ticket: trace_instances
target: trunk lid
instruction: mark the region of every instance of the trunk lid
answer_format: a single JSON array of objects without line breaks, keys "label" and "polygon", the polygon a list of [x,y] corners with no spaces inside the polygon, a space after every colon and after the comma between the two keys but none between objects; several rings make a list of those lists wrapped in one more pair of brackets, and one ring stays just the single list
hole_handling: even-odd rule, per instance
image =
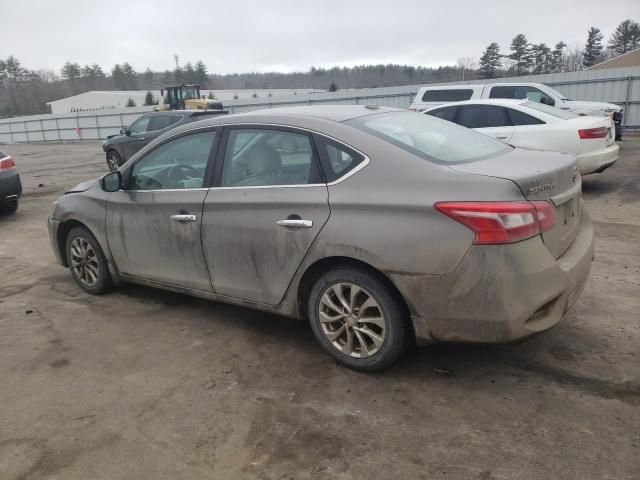
[{"label": "trunk lid", "polygon": [[548,200],[554,209],[555,225],[542,234],[543,242],[555,258],[561,256],[572,244],[579,227],[581,211],[581,181],[574,156],[556,152],[517,148],[504,155],[465,164],[451,165],[450,168],[458,172],[507,179],[514,182],[527,200]]}]

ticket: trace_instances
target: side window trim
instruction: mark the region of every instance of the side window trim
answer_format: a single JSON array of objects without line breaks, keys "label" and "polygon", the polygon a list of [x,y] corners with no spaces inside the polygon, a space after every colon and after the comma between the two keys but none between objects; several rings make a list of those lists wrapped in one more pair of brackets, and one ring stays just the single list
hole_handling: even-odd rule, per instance
[{"label": "side window trim", "polygon": [[[323,175],[329,185],[333,185],[352,175],[352,171],[361,169],[368,161],[368,157],[357,150],[343,143],[314,132],[314,142],[319,155],[320,162],[322,167]],[[355,159],[356,163],[337,174],[333,170],[328,157],[328,153],[326,148],[329,144],[338,150],[344,151]]]},{"label": "side window trim", "polygon": [[[251,189],[304,187],[321,186],[327,185],[324,179],[324,173],[319,160],[318,152],[313,140],[313,132],[305,129],[287,126],[250,123],[252,124],[242,124],[224,125],[218,142],[217,150],[211,171],[209,184],[211,189]],[[300,184],[268,185],[242,186],[222,186],[222,177],[225,157],[229,141],[229,137],[232,130],[273,130],[281,132],[289,132],[304,135],[309,139],[311,150],[311,170],[310,175],[315,172],[319,178],[319,182]]]},{"label": "side window trim", "polygon": [[[170,137],[148,149],[143,150],[141,154],[132,162],[128,164],[126,168],[122,173],[124,191],[147,192],[197,190],[205,190],[211,188],[211,173],[213,169],[217,151],[221,142],[221,132],[222,128],[217,126],[212,128],[211,126],[187,131]],[[131,174],[134,166],[154,151],[172,141],[194,134],[209,132],[209,131],[216,132],[214,139],[209,155],[204,174],[202,187],[186,189],[168,189],[142,190],[130,189],[129,185],[131,178]]]}]

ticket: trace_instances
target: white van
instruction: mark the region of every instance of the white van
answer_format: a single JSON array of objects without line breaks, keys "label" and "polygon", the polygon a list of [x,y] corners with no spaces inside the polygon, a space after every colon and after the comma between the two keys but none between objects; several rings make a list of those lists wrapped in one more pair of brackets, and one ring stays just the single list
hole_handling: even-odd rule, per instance
[{"label": "white van", "polygon": [[439,105],[459,101],[492,98],[515,99],[526,99],[558,108],[571,111],[580,115],[594,115],[600,113],[611,117],[616,125],[617,140],[621,129],[623,115],[621,107],[612,103],[579,101],[567,99],[561,93],[546,85],[538,83],[496,83],[492,84],[429,86],[421,87],[410,106],[411,110],[420,111]]}]

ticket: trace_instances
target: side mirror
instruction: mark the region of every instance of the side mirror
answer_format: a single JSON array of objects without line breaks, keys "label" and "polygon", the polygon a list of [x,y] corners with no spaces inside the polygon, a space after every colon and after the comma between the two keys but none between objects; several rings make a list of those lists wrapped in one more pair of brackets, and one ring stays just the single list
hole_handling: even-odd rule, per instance
[{"label": "side mirror", "polygon": [[121,188],[122,184],[122,177],[121,172],[117,170],[108,174],[104,176],[100,179],[101,188],[106,192],[113,192],[117,191]]},{"label": "side mirror", "polygon": [[126,127],[122,127],[120,130],[120,134],[130,135],[129,134],[129,132],[127,128]]}]

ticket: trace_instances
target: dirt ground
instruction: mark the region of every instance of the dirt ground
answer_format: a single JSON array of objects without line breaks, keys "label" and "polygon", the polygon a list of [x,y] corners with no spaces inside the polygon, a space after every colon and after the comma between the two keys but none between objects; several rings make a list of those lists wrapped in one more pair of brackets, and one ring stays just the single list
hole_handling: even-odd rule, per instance
[{"label": "dirt ground", "polygon": [[98,143],[3,146],[18,162],[25,190],[17,215],[0,218],[0,479],[189,479],[435,479],[639,479],[640,471],[640,140],[622,141],[622,158],[611,170],[584,179],[584,197],[595,222],[597,241],[591,280],[579,301],[557,328],[523,343],[500,346],[442,345],[416,349],[394,367],[380,374],[361,374],[341,368],[322,352],[305,323],[143,287],[127,286],[105,296],[90,296],[75,285],[68,272],[54,262],[45,225],[53,200],[67,188],[106,172],[103,154]]}]

